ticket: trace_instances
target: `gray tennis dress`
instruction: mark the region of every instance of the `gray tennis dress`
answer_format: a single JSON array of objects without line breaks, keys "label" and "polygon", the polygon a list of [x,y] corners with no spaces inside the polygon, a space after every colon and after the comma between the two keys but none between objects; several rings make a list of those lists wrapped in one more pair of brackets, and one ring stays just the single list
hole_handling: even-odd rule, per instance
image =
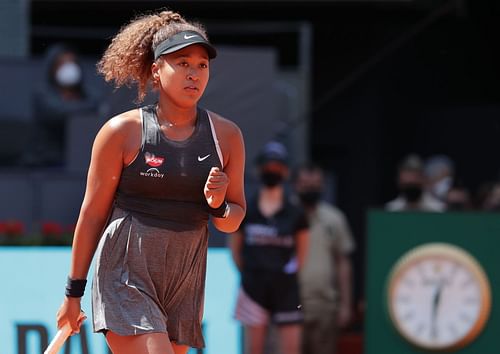
[{"label": "gray tennis dress", "polygon": [[205,347],[201,328],[203,310],[208,240],[208,206],[202,190],[212,166],[222,167],[222,156],[208,111],[198,108],[197,119],[193,134],[183,142],[172,141],[165,137],[159,126],[154,105],[141,107],[142,125],[142,146],[135,160],[123,170],[117,191],[113,210],[96,252],[95,270],[92,286],[92,306],[94,332],[112,331],[120,335],[131,335],[165,331],[173,342],[197,348]]}]

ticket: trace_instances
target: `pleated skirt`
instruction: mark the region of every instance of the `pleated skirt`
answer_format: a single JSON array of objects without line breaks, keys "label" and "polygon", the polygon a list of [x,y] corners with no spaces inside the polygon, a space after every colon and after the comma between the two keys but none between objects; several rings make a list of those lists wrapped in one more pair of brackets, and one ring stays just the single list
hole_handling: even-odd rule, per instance
[{"label": "pleated skirt", "polygon": [[202,349],[205,345],[201,327],[204,299],[208,238],[208,228],[205,226],[195,230],[183,231],[173,231],[166,228],[152,226],[128,212],[115,207],[96,250],[94,274],[92,282],[92,312],[94,333],[110,331],[122,336],[159,332],[167,333],[172,342]]}]

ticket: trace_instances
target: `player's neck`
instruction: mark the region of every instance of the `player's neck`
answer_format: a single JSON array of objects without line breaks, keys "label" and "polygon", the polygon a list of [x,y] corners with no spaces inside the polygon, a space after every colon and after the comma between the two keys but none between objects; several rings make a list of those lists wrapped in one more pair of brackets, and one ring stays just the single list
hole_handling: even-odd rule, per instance
[{"label": "player's neck", "polygon": [[175,105],[159,102],[156,106],[156,112],[158,119],[159,124],[169,128],[179,128],[191,126],[194,126],[196,121],[197,113],[196,107],[191,107],[186,109],[177,107]]}]

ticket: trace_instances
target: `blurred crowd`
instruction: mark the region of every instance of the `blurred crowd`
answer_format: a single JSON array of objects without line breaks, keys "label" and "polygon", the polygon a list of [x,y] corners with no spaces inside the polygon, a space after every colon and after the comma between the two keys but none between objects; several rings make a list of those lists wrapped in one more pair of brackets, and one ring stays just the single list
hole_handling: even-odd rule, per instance
[{"label": "blurred crowd", "polygon": [[429,212],[460,211],[500,211],[500,181],[493,180],[482,183],[477,190],[471,190],[465,183],[458,172],[454,161],[449,156],[441,154],[433,155],[425,159],[419,155],[413,153],[408,155],[399,163],[396,176],[397,196],[383,205],[387,211],[425,211]]}]

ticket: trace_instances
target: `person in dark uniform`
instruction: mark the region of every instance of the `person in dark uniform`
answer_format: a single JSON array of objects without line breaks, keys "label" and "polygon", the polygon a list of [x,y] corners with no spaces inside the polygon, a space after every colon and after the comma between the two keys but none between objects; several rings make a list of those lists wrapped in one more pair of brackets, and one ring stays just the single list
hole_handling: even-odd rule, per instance
[{"label": "person in dark uniform", "polygon": [[197,105],[209,81],[210,62],[217,55],[202,25],[187,21],[179,13],[163,10],[135,18],[117,34],[98,63],[98,69],[107,81],[114,80],[117,86],[133,83],[138,84],[138,99],[142,101],[151,82],[158,93],[157,103],[130,110],[109,119],[99,131],[93,145],[86,190],[75,232],[66,295],[57,314],[58,329],[69,321],[74,334],[79,331],[80,300],[83,295],[89,268],[95,255],[95,271],[92,282],[92,310],[94,331],[104,333],[109,347],[113,353],[127,354],[158,353],[178,354],[187,352],[190,347],[204,348],[204,339],[201,332],[208,242],[208,223],[210,219],[218,230],[228,233],[237,230],[245,215],[244,175],[245,153],[242,133],[235,123]]},{"label": "person in dark uniform", "polygon": [[308,243],[308,223],[303,210],[289,199],[289,194],[284,184],[289,174],[289,166],[287,152],[284,145],[275,140],[265,145],[257,160],[258,171],[261,183],[255,195],[249,200],[247,213],[238,231],[232,234],[229,239],[233,259],[240,272],[241,283],[235,311],[235,318],[241,322],[244,327],[245,347],[245,354],[263,354],[271,324],[275,327],[281,352],[288,354],[299,354],[300,350],[303,315],[300,302],[297,274],[304,261]]}]

